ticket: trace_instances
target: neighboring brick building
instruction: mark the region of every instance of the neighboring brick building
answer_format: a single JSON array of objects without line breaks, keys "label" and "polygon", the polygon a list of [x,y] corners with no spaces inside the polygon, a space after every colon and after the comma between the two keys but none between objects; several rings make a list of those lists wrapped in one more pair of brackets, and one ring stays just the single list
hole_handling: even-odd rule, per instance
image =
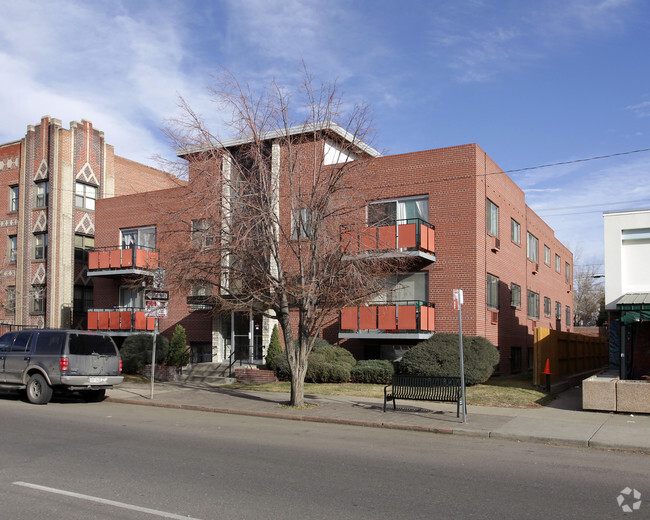
[{"label": "neighboring brick building", "polygon": [[[452,289],[464,290],[463,333],[485,336],[498,346],[501,353],[500,374],[529,370],[532,365],[532,334],[535,326],[566,330],[571,326],[573,254],[554,237],[553,231],[526,205],[524,192],[475,144],[383,157],[364,143],[356,143],[356,156],[374,157],[369,170],[356,180],[371,202],[349,221],[362,223],[345,227],[340,240],[354,251],[365,249],[399,250],[413,258],[410,271],[397,273],[391,282],[397,289],[383,302],[347,308],[322,331],[325,338],[349,348],[357,358],[391,358],[435,332],[458,332],[458,314],[453,310]],[[191,208],[183,208],[182,189],[102,200],[97,203],[97,246],[123,251],[126,235],[154,232],[161,265],[165,265],[166,251],[190,243]],[[177,321],[186,326],[194,361],[222,361],[241,343],[254,346],[255,358],[262,358],[274,322],[262,316],[212,313],[190,296],[171,291],[168,319],[161,319],[160,329],[170,336]],[[141,293],[132,281],[139,273],[134,266],[99,264],[89,266],[97,287],[92,323],[96,328],[131,331],[127,324],[135,324],[135,308],[121,318],[111,307],[144,307]],[[267,134],[269,158],[279,176],[278,211],[281,219],[291,219],[286,197],[287,180],[280,177],[286,154],[274,139],[278,134]],[[349,139],[344,133],[332,133],[332,139],[310,145],[327,160],[329,154],[336,154],[336,139]],[[187,224],[184,236],[165,234],[183,219]],[[151,274],[158,261],[157,257],[143,269]],[[231,141],[223,146],[233,150],[243,141]],[[140,314],[140,329],[152,328]],[[174,208],[184,214],[183,218],[171,216]],[[124,305],[127,299],[136,306]],[[129,251],[125,261],[132,262]],[[127,213],[120,209],[133,208]]]},{"label": "neighboring brick building", "polygon": [[69,129],[63,128],[59,120],[45,116],[38,125],[28,126],[26,135],[20,140],[0,145],[0,188],[6,195],[0,198],[0,227],[4,231],[7,254],[2,265],[1,301],[2,307],[0,322],[35,327],[86,327],[86,309],[93,301],[93,283],[86,275],[86,252],[93,247],[96,226],[95,205],[99,199],[179,185],[178,179],[166,173],[115,155],[113,147],[106,143],[103,132],[96,130],[89,121],[72,122]]}]

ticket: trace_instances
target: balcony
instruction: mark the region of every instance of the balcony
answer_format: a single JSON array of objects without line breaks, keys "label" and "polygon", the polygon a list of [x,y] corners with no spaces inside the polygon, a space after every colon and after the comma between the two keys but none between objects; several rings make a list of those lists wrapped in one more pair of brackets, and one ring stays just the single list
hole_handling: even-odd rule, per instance
[{"label": "balcony", "polygon": [[134,332],[146,332],[153,331],[155,327],[155,318],[146,316],[145,311],[131,308],[116,308],[114,309],[90,309],[87,313],[88,330],[109,331],[115,335],[125,335]]},{"label": "balcony", "polygon": [[340,327],[339,338],[380,339],[392,340],[399,339],[412,339],[421,340],[429,338],[435,330],[435,307],[432,303],[417,301],[399,301],[381,304],[370,304],[366,306],[352,307],[346,307],[340,311]]},{"label": "balcony", "polygon": [[110,276],[133,275],[151,275],[153,270],[159,267],[159,251],[146,248],[132,248],[124,249],[120,247],[109,247],[107,248],[96,248],[88,253],[88,276]]},{"label": "balcony", "polygon": [[435,262],[435,230],[434,226],[425,221],[418,218],[397,220],[395,224],[367,227],[343,226],[341,230],[341,238],[342,246],[346,254],[354,257],[376,255],[387,257],[411,256],[430,262]]}]

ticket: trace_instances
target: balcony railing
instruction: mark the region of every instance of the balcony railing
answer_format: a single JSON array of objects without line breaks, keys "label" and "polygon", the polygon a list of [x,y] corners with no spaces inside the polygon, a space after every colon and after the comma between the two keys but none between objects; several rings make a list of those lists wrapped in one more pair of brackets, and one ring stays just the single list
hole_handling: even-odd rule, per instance
[{"label": "balcony railing", "polygon": [[435,261],[435,230],[434,226],[419,218],[398,220],[394,224],[365,227],[358,227],[353,225],[341,226],[341,238],[342,246],[347,254],[356,255],[361,253],[378,252],[401,254],[407,253],[416,254],[432,261]]},{"label": "balcony railing", "polygon": [[339,337],[344,338],[358,337],[373,338],[390,338],[394,339],[403,338],[415,338],[420,339],[428,337],[435,331],[435,304],[419,301],[400,301],[378,304],[372,303],[364,306],[354,307],[346,307],[340,311],[340,330]]},{"label": "balcony railing", "polygon": [[106,247],[104,248],[97,248],[88,252],[88,273],[90,276],[102,274],[121,274],[138,273],[155,269],[159,266],[159,251],[144,247],[129,248],[113,247]]},{"label": "balcony railing", "polygon": [[88,330],[94,330],[124,332],[147,331],[153,331],[155,327],[155,318],[146,316],[144,310],[129,308],[116,308],[114,309],[90,309],[87,314]]}]

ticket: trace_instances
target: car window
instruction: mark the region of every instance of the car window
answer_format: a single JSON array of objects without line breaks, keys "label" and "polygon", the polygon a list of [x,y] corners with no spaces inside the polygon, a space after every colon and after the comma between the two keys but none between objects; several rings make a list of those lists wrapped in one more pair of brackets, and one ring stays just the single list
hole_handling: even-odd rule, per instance
[{"label": "car window", "polygon": [[0,352],[5,352],[10,350],[12,342],[15,337],[16,333],[14,331],[13,333],[9,333],[5,334],[1,337],[0,338]]},{"label": "car window", "polygon": [[16,338],[11,347],[11,352],[24,352],[29,350],[29,341],[32,334],[31,332],[19,332],[16,334]]},{"label": "car window", "polygon": [[108,336],[96,334],[79,334],[71,333],[69,337],[69,351],[70,355],[90,355],[94,353],[102,355],[113,356],[117,355],[116,349],[112,340]]},{"label": "car window", "polygon": [[55,355],[57,356],[61,354],[63,344],[65,340],[65,332],[39,332],[36,342],[36,352],[40,355]]}]

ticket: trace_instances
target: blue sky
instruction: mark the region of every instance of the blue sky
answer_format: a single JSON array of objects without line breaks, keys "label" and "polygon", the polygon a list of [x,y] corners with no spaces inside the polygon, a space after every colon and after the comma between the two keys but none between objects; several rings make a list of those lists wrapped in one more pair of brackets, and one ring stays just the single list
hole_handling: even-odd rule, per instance
[{"label": "blue sky", "polygon": [[[430,1],[334,0],[112,1],[23,1],[7,2],[0,11],[0,115],[0,143],[18,139],[45,114],[61,119],[67,128],[69,121],[87,119],[102,130],[119,155],[154,165],[153,156],[171,151],[159,128],[176,113],[179,93],[219,131],[219,112],[206,89],[222,65],[253,86],[267,84],[271,79],[290,84],[298,78],[301,59],[320,81],[337,81],[347,100],[371,105],[377,133],[373,146],[386,153],[401,153],[476,142],[506,171],[650,148],[650,3],[644,0]],[[602,263],[602,211],[650,207],[650,151],[510,174],[526,193],[528,203],[554,228],[561,241],[578,253],[577,264]]]}]

